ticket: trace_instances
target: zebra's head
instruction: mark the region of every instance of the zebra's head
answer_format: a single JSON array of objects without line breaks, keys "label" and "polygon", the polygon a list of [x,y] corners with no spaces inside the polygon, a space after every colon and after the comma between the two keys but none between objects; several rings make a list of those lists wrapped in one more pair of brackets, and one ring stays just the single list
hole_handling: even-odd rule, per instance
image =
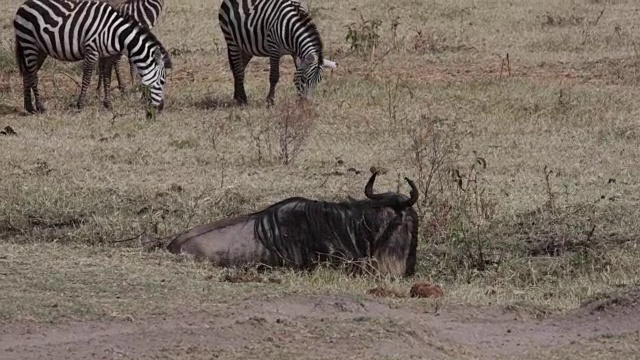
[{"label": "zebra's head", "polygon": [[153,108],[162,111],[164,105],[164,88],[166,81],[166,69],[172,69],[172,63],[169,53],[161,46],[157,46],[153,51],[153,63],[152,63],[149,71],[142,78],[143,85],[147,86],[149,90],[148,99],[150,108],[147,112],[147,119],[153,116]]},{"label": "zebra's head", "polygon": [[325,68],[335,68],[337,64],[331,61],[320,57],[315,54],[310,54],[305,57],[297,68],[294,75],[294,83],[298,92],[299,96],[307,99],[311,98],[315,89],[322,78],[323,70]]}]

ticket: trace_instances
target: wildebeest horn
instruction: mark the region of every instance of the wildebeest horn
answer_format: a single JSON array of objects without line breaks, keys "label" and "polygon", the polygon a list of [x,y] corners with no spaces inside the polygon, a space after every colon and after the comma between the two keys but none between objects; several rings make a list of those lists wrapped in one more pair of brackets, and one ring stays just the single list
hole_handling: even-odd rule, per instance
[{"label": "wildebeest horn", "polygon": [[381,194],[374,194],[373,191],[373,186],[375,179],[377,175],[377,172],[373,172],[373,173],[365,187],[365,195],[369,198],[373,200],[377,200],[381,199],[385,196]]},{"label": "wildebeest horn", "polygon": [[412,206],[417,202],[419,195],[418,189],[413,181],[406,177],[405,178],[411,188],[410,197],[407,201],[403,203],[403,207],[407,207],[407,208]]}]

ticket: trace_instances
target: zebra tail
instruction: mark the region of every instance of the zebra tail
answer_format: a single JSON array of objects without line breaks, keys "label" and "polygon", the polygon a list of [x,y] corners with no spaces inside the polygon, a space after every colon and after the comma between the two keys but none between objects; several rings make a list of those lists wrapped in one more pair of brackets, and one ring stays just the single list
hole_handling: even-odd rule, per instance
[{"label": "zebra tail", "polygon": [[21,75],[24,75],[26,71],[26,61],[24,55],[24,50],[17,38],[16,37],[15,46],[15,54],[18,67],[20,71]]}]

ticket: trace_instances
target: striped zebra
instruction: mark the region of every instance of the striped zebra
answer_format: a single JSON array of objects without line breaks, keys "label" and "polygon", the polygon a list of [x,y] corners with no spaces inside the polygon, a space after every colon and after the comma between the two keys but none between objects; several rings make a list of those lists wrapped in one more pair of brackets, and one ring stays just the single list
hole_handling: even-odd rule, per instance
[{"label": "striped zebra", "polygon": [[[147,116],[152,116],[154,107],[161,110],[164,103],[165,68],[171,68],[171,61],[162,45],[149,30],[140,26],[134,19],[120,14],[112,7],[104,2],[64,0],[27,0],[18,9],[13,22],[15,33],[15,49],[18,65],[23,78],[24,108],[28,113],[44,112],[45,108],[39,96],[37,73],[47,56],[63,61],[83,61],[83,71],[81,91],[75,106],[82,109],[86,102],[86,91],[91,79],[92,70],[99,58],[112,56],[124,51],[133,62],[136,69],[142,78],[142,83],[150,89],[149,105],[153,107],[147,110]],[[109,83],[105,84],[105,107],[109,108],[108,97]],[[31,99],[31,90],[35,98],[35,112]]]},{"label": "striped zebra", "polygon": [[335,68],[337,64],[323,57],[323,46],[319,32],[308,13],[302,8],[300,2],[295,0],[223,0],[219,10],[219,23],[227,45],[228,59],[234,80],[234,99],[239,104],[247,104],[247,98],[244,87],[244,76],[246,67],[253,56],[270,58],[270,88],[266,99],[269,106],[274,103],[275,88],[280,76],[279,66],[281,57],[288,54],[292,56],[296,65],[294,83],[300,97],[310,98],[315,88],[322,78],[323,67]]},{"label": "striped zebra", "polygon": [[[150,29],[155,25],[164,5],[164,0],[106,0],[104,1],[113,6],[119,13],[128,15],[134,18],[142,26]],[[97,88],[97,92],[106,79],[102,76],[104,72],[110,73],[112,69],[115,70],[116,77],[118,82],[118,86],[121,93],[124,93],[125,87],[120,74],[120,69],[122,53],[109,58],[101,58],[98,63],[99,75]],[[130,77],[132,84],[135,78],[133,64],[129,59]]]}]

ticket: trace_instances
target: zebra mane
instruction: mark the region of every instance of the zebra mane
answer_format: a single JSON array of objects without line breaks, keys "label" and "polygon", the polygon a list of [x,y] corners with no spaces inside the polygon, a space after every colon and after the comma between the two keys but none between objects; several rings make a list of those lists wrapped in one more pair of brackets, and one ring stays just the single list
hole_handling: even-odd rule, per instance
[{"label": "zebra mane", "polygon": [[298,13],[304,13],[308,15],[308,13],[306,10],[298,0],[291,0],[295,9],[296,9]]},{"label": "zebra mane", "polygon": [[127,21],[127,22],[132,23],[146,30],[149,30],[145,25],[140,23],[134,16],[130,14],[125,12],[121,12],[114,8],[119,15]]},{"label": "zebra mane", "polygon": [[324,61],[323,54],[323,43],[320,34],[319,30],[313,20],[311,16],[304,8],[301,3],[297,0],[289,0],[295,10],[298,16],[306,23],[305,26],[308,31],[314,34],[314,39],[318,45],[318,60],[318,64],[321,69]]},{"label": "zebra mane", "polygon": [[139,28],[140,33],[143,34],[153,42],[157,44],[162,55],[165,61],[165,68],[170,69],[172,68],[172,63],[171,58],[164,46],[161,42],[149,28],[142,24],[138,21],[131,15],[127,13],[121,13],[116,11],[125,21]]}]

